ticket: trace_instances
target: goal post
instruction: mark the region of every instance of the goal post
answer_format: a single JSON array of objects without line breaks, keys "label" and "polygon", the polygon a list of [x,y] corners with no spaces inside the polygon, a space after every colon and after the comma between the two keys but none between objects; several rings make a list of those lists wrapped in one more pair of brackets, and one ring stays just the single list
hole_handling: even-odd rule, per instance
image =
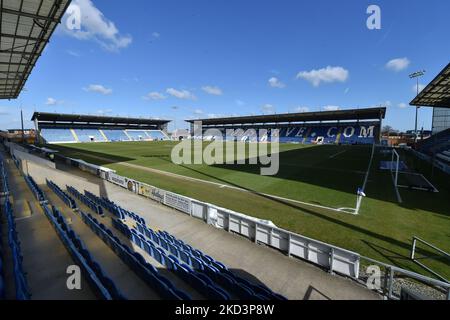
[{"label": "goal post", "polygon": [[391,174],[393,174],[394,180],[394,184],[397,188],[398,184],[398,180],[400,161],[400,157],[397,151],[393,148],[392,151],[391,166],[390,171],[391,169]]}]

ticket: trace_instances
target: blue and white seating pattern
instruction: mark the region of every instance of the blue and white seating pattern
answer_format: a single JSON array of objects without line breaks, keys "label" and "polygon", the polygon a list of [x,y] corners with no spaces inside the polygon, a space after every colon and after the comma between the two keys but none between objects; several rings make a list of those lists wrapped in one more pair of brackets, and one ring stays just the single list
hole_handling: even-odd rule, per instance
[{"label": "blue and white seating pattern", "polygon": [[[373,144],[379,132],[379,124],[375,123],[329,123],[325,124],[314,124],[294,125],[287,127],[279,127],[277,137],[281,143],[291,143],[312,144],[316,143],[325,144]],[[211,135],[205,129],[202,139],[209,141],[214,140],[218,140],[250,142],[264,142],[273,140],[271,135],[276,133],[272,129],[260,130],[256,129],[236,128],[227,132],[227,129],[219,129],[223,136]]]},{"label": "blue and white seating pattern", "polygon": [[69,128],[65,129],[58,129],[44,128],[40,130],[40,134],[41,136],[46,142],[51,143],[76,142],[76,140],[71,131]]},{"label": "blue and white seating pattern", "polygon": [[64,128],[44,128],[40,130],[40,134],[46,143],[65,143],[88,142],[104,142],[127,141],[133,141],[168,140],[168,136],[160,130],[135,130],[113,129],[102,129],[98,128],[86,129],[78,129]]},{"label": "blue and white seating pattern", "polygon": [[105,139],[98,129],[74,129],[74,131],[77,137],[79,142],[103,142],[107,141]]},{"label": "blue and white seating pattern", "polygon": [[105,136],[107,137],[108,141],[114,142],[121,141],[130,141],[130,139],[125,133],[123,130],[106,130],[104,129],[102,130]]}]

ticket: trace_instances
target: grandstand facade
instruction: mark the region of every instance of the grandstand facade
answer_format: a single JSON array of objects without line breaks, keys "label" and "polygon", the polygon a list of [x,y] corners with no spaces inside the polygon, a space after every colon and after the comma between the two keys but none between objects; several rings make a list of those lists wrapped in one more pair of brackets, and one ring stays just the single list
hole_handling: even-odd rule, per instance
[{"label": "grandstand facade", "polygon": [[68,143],[91,142],[139,141],[144,141],[167,140],[167,127],[169,120],[134,118],[114,117],[47,113],[35,112],[31,120],[34,122],[37,134],[36,137],[38,143]]},{"label": "grandstand facade", "polygon": [[[297,113],[223,118],[187,120],[191,125],[191,134],[194,139],[201,139],[208,140],[223,139],[228,141],[261,142],[270,141],[274,130],[278,129],[278,136],[279,142],[286,143],[315,144],[371,144],[380,142],[381,127],[387,108],[368,108],[340,111]],[[194,127],[194,122],[202,122],[202,132],[201,137]],[[221,135],[207,133],[209,128],[220,131]]]}]

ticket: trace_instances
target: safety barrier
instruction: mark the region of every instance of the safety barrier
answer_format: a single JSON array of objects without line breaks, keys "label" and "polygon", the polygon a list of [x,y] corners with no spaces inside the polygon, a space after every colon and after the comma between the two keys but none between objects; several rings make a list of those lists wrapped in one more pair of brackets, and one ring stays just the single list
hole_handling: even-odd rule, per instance
[{"label": "safety barrier", "polygon": [[109,172],[108,181],[125,188],[133,192],[155,200],[214,226],[246,237],[256,243],[264,244],[279,250],[291,256],[303,259],[316,264],[328,270],[358,279],[359,271],[359,254],[279,228],[269,221],[262,220],[190,198],[124,177]]}]

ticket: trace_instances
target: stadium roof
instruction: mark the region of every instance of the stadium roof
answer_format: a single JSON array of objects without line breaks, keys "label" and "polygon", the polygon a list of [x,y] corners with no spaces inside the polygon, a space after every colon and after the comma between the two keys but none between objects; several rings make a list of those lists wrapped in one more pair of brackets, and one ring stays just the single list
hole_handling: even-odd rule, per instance
[{"label": "stadium roof", "polygon": [[385,118],[386,108],[382,107],[378,108],[370,108],[332,111],[310,112],[266,115],[248,116],[236,117],[214,118],[207,119],[185,120],[188,122],[192,123],[196,121],[202,121],[203,125],[241,124],[248,123],[271,123],[294,122],[319,121],[330,121],[353,120],[370,120]]},{"label": "stadium roof", "polygon": [[31,120],[33,121],[37,119],[40,122],[63,122],[72,123],[76,122],[91,123],[112,123],[135,124],[165,124],[171,122],[169,120],[142,118],[117,117],[107,116],[86,115],[74,114],[63,114],[40,112],[34,112]]},{"label": "stadium roof", "polygon": [[17,98],[24,86],[32,70],[67,8],[71,0],[0,0],[0,99],[12,99]]},{"label": "stadium roof", "polygon": [[63,114],[39,112],[35,112],[32,117],[32,121],[37,120],[40,127],[46,126],[49,127],[65,126],[86,124],[91,125],[119,125],[129,127],[131,126],[136,127],[157,126],[166,124],[170,122],[169,120],[138,118],[103,116],[88,115],[68,114]]},{"label": "stadium roof", "polygon": [[415,106],[424,106],[437,107],[450,108],[450,62],[416,97],[410,102],[410,105]]}]

